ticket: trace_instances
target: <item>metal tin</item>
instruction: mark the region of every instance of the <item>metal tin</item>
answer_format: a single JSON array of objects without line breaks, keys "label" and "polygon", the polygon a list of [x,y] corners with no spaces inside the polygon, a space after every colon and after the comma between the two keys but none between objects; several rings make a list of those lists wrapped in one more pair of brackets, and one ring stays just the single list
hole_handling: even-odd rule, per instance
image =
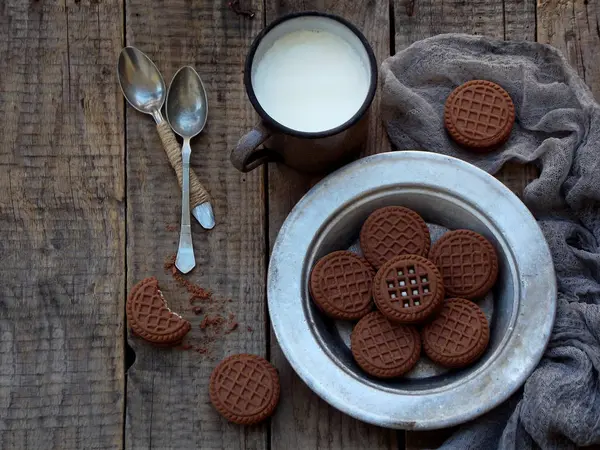
[{"label": "metal tin", "polygon": [[[530,212],[513,193],[492,176],[469,164],[454,158],[424,152],[405,151],[375,155],[359,160],[330,175],[310,190],[291,212],[281,229],[273,250],[268,275],[268,300],[270,317],[277,339],[290,364],[311,389],[333,406],[358,419],[381,426],[403,429],[432,429],[456,425],[479,416],[500,404],[520,387],[539,362],[549,339],[556,311],[556,283],[551,256],[542,232]],[[321,315],[310,301],[308,286],[310,271],[317,260],[329,252],[350,247],[356,240],[363,222],[373,210],[388,205],[401,205],[415,210],[427,221],[450,229],[467,228],[483,234],[495,245],[499,255],[500,273],[493,293],[494,303],[490,343],[484,356],[471,367],[442,373],[431,371],[420,377],[380,380],[368,376],[354,362],[339,325]]]}]

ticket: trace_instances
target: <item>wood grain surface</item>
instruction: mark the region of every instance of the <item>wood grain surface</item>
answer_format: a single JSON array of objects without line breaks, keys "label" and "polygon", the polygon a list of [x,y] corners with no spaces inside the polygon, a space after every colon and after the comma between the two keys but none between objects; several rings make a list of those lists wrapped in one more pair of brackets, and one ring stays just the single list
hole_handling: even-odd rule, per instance
[{"label": "wood grain surface", "polygon": [[539,0],[537,15],[537,38],[539,42],[550,44],[556,47],[562,51],[571,65],[576,68],[580,76],[585,80],[597,99],[600,98],[600,68],[598,52],[600,45],[600,6],[598,0]]},{"label": "wood grain surface", "polygon": [[486,35],[502,39],[518,39],[535,40],[535,0],[509,0],[499,1],[477,0],[468,1],[460,0],[402,0],[394,2],[395,32],[395,48],[397,52],[418,40],[444,33],[464,33]]},{"label": "wood grain surface", "polygon": [[[239,8],[256,12],[253,18],[234,13],[227,0],[4,0],[0,2],[0,113],[5,127],[0,135],[0,253],[5,257],[0,273],[0,449],[356,449],[437,448],[451,431],[402,434],[361,423],[329,406],[312,393],[290,368],[269,328],[265,299],[266,264],[278,230],[295,202],[321,177],[307,176],[273,164],[242,175],[229,164],[229,151],[257,119],[243,89],[243,64],[250,42],[267,23],[286,12],[313,9],[339,14],[363,29],[379,61],[419,39],[448,31],[487,34],[498,38],[536,40],[559,47],[596,95],[600,95],[598,0],[366,0],[240,0]],[[163,266],[177,248],[181,199],[175,176],[168,164],[152,119],[124,106],[114,69],[123,45],[135,45],[149,55],[160,68],[167,83],[182,64],[194,65],[202,77],[209,96],[209,122],[203,134],[192,141],[192,164],[213,198],[217,227],[209,232],[192,223],[198,267],[185,279],[213,291],[214,297],[197,316],[189,303],[190,295]],[[260,426],[242,427],[227,423],[208,403],[208,377],[220,358],[240,351],[268,356],[281,372],[282,401],[273,418]],[[136,281],[156,275],[169,305],[193,323],[186,342],[193,350],[158,349],[126,333],[124,311],[125,294]],[[391,150],[379,116],[379,97],[373,102],[365,155]],[[517,193],[537,174],[535,168],[512,165],[496,175]],[[199,327],[206,315],[240,323],[231,333]]]},{"label": "wood grain surface", "polygon": [[168,84],[179,66],[194,65],[202,78],[208,94],[209,114],[207,125],[202,134],[192,140],[192,165],[213,199],[216,227],[208,232],[194,222],[192,228],[197,267],[186,277],[189,281],[212,290],[215,297],[214,303],[225,302],[214,311],[215,304],[205,306],[224,317],[234,314],[239,326],[233,333],[218,335],[213,343],[206,342],[213,331],[199,327],[207,312],[197,316],[190,312],[189,295],[163,268],[164,261],[177,250],[181,197],[175,176],[168,164],[151,118],[127,108],[127,286],[149,275],[156,275],[169,305],[192,322],[192,330],[184,342],[207,349],[208,353],[156,349],[129,335],[129,342],[136,355],[135,362],[128,372],[125,448],[130,449],[259,449],[267,447],[267,424],[255,427],[242,427],[230,424],[209,405],[208,382],[211,371],[222,357],[236,353],[266,354],[265,321],[265,223],[263,175],[261,170],[245,175],[236,171],[229,162],[229,152],[243,131],[251,126],[255,120],[252,108],[246,100],[243,85],[243,63],[249,43],[262,27],[262,1],[245,2],[245,7],[256,11],[256,20],[238,16],[221,1],[170,1],[128,0],[126,6],[126,43],[147,52],[161,70]]},{"label": "wood grain surface", "polygon": [[121,48],[122,8],[119,1],[87,2],[27,2],[18,0],[0,2],[0,116],[4,120],[0,138],[0,251],[3,261],[0,275],[0,449],[112,449],[121,447],[124,400],[123,334],[124,252],[123,104],[114,75],[114,55]]}]

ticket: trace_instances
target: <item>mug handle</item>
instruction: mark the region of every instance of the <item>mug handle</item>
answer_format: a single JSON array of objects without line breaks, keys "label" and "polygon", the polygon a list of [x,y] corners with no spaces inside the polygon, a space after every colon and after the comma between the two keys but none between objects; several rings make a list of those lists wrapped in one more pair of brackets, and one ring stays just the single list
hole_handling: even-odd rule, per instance
[{"label": "mug handle", "polygon": [[239,140],[235,148],[231,151],[230,160],[234,167],[241,172],[248,172],[269,161],[273,161],[278,159],[278,155],[272,150],[258,147],[266,141],[273,134],[273,130],[268,127],[265,123],[261,121],[252,129]]}]

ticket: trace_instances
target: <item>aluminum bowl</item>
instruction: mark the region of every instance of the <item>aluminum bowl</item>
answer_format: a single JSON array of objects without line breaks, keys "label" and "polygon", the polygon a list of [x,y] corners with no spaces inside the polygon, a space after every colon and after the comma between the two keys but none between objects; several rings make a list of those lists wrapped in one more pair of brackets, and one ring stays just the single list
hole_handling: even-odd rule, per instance
[{"label": "aluminum bowl", "polygon": [[[539,362],[549,339],[556,311],[556,283],[551,256],[546,242],[533,216],[515,195],[494,177],[469,164],[453,158],[425,152],[404,151],[375,155],[355,162],[326,177],[302,198],[283,224],[273,250],[268,273],[268,301],[270,318],[278,341],[290,364],[309,387],[331,405],[360,420],[381,426],[409,430],[435,429],[455,425],[477,417],[500,404],[520,387]],[[309,296],[308,282],[311,269],[319,258],[333,251],[350,247],[356,240],[363,222],[374,209],[390,205],[401,205],[415,210],[428,222],[451,229],[466,228],[479,232],[490,240],[498,251],[500,267],[499,278],[493,292],[494,308],[489,346],[481,359],[469,368],[419,377],[381,380],[369,376],[356,365],[337,323],[318,313]]]}]

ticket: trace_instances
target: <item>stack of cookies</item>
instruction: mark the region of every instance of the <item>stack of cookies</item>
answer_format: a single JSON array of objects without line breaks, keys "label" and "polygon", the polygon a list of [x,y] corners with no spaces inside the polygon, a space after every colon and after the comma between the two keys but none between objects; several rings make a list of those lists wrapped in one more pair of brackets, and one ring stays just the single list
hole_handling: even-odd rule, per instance
[{"label": "stack of cookies", "polygon": [[338,251],[325,256],[314,266],[310,279],[310,291],[314,302],[325,315],[337,319],[357,321],[351,336],[351,351],[358,365],[372,376],[384,378],[398,377],[411,370],[419,360],[422,351],[433,361],[446,367],[459,368],[474,363],[484,352],[489,342],[489,326],[485,315],[475,302],[491,290],[497,279],[498,263],[496,252],[491,243],[479,234],[469,230],[456,230],[447,232],[432,246],[427,224],[416,212],[404,207],[392,206],[379,209],[370,215],[361,229],[360,244],[364,258],[348,251]]}]

